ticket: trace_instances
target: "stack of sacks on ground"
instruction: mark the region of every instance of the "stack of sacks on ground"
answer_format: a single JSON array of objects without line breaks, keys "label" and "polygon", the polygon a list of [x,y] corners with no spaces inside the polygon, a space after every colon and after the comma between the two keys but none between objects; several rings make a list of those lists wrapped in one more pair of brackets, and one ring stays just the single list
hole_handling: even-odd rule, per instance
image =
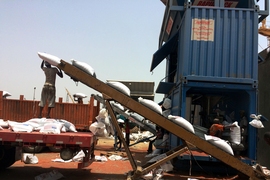
[{"label": "stack of sacks on ground", "polygon": [[9,127],[12,131],[17,132],[28,132],[37,131],[41,133],[59,134],[63,132],[77,132],[75,127],[74,124],[73,124],[66,120],[60,119],[54,119],[38,118],[34,118],[24,122],[6,121],[6,122],[2,120],[0,123],[1,127],[3,124],[4,128],[5,128]]},{"label": "stack of sacks on ground", "polygon": [[111,134],[114,134],[114,130],[110,120],[108,116],[107,110],[104,108],[100,110],[99,114],[96,118],[97,121],[91,124],[89,128],[89,129],[92,133],[98,137],[108,137],[110,133]]}]

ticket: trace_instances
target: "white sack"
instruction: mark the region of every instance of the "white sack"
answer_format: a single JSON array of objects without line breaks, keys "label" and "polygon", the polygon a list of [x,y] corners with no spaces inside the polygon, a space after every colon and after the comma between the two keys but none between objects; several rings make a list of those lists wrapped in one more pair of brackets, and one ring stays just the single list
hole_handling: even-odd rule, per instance
[{"label": "white sack", "polygon": [[120,82],[108,81],[107,84],[112,87],[123,93],[128,96],[130,96],[130,90],[127,86]]},{"label": "white sack", "polygon": [[62,119],[61,119],[57,121],[61,122],[59,123],[63,123],[63,127],[64,126],[66,131],[69,132],[77,132],[76,128],[74,124],[66,120]]},{"label": "white sack", "polygon": [[11,95],[9,92],[5,91],[3,91],[3,93],[2,97],[12,96]]},{"label": "white sack", "polygon": [[238,122],[234,122],[233,124],[237,126],[235,127],[231,127],[230,130],[231,130],[230,133],[230,142],[234,143],[235,144],[240,144],[241,142],[241,130],[239,125],[238,127]]},{"label": "white sack", "polygon": [[214,145],[218,147],[228,153],[232,155],[234,155],[233,151],[230,145],[225,141],[224,140],[214,136],[208,135],[205,134],[205,140]]},{"label": "white sack", "polygon": [[58,66],[56,65],[60,64],[60,60],[61,60],[60,58],[50,54],[46,53],[38,52],[38,56],[43,60],[48,62],[49,63],[54,66]]},{"label": "white sack", "polygon": [[100,122],[95,122],[91,124],[89,128],[89,129],[93,134],[97,136],[102,137],[107,135],[106,127],[104,123]]},{"label": "white sack", "polygon": [[72,95],[75,97],[82,98],[86,98],[87,96],[85,94],[81,93],[76,93]]},{"label": "white sack", "polygon": [[21,123],[12,121],[8,121],[8,122],[10,129],[14,131],[15,132],[31,132],[33,131],[33,127],[30,125],[25,123]]},{"label": "white sack", "polygon": [[173,120],[171,121],[179,125],[185,129],[193,133],[194,135],[195,133],[194,128],[192,124],[188,121],[182,117],[178,116],[169,115],[168,118],[168,119]]},{"label": "white sack", "polygon": [[153,101],[148,99],[144,99],[141,97],[139,97],[138,100],[140,103],[146,106],[156,112],[160,114],[162,114],[162,108],[157,103]]},{"label": "white sack", "polygon": [[23,162],[26,164],[37,164],[38,162],[38,160],[37,156],[36,156],[32,154],[24,153],[23,156]]},{"label": "white sack", "polygon": [[72,65],[83,71],[88,74],[94,77],[96,77],[96,75],[94,69],[88,64],[84,62],[79,61],[72,59],[71,58]]},{"label": "white sack", "polygon": [[43,127],[41,128],[40,133],[53,134],[60,134],[61,132],[62,126],[63,128],[63,123],[45,123]]},{"label": "white sack", "polygon": [[264,126],[260,120],[254,119],[250,122],[249,123],[250,125],[256,128],[264,128]]},{"label": "white sack", "polygon": [[0,119],[0,126],[4,128],[7,128],[8,126],[8,122],[3,120],[4,119]]},{"label": "white sack", "polygon": [[85,157],[85,152],[84,154],[83,150],[79,151],[72,159],[73,162],[82,162],[84,157]]},{"label": "white sack", "polygon": [[171,107],[171,100],[169,98],[165,98],[162,105],[165,109],[170,109]]}]

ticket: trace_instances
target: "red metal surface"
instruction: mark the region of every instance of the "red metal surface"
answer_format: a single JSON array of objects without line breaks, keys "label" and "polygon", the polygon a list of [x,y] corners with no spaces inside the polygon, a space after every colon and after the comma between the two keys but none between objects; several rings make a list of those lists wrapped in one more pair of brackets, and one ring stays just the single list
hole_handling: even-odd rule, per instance
[{"label": "red metal surface", "polygon": [[88,132],[69,132],[58,134],[43,134],[39,132],[33,132],[29,133],[25,132],[14,132],[8,129],[5,129],[0,131],[0,143],[5,144],[15,142],[23,144],[28,144],[35,143],[41,145],[45,144],[56,145],[69,145],[78,146],[82,148],[90,148],[94,141],[94,136],[92,133]]},{"label": "red metal surface", "polygon": [[[56,101],[55,107],[51,111],[51,118],[58,119],[63,119],[68,121],[74,124],[78,130],[88,130],[90,126],[95,119],[99,112],[99,106],[100,106],[99,102],[94,100],[94,97],[91,96],[88,104],[83,104],[65,103],[61,97],[57,103]],[[25,100],[23,95],[21,95],[19,100],[13,99],[6,99],[2,97],[2,91],[0,91],[0,119],[16,121],[17,122],[23,122],[28,120],[32,118],[36,118],[38,116],[39,108],[39,101]],[[43,111],[43,116],[44,118],[47,111],[47,107],[46,106]]]}]

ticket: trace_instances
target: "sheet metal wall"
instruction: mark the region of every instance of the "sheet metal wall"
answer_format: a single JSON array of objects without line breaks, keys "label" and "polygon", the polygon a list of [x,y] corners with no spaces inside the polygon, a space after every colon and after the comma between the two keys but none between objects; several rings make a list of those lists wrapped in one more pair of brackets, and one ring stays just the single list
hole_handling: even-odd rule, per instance
[{"label": "sheet metal wall", "polygon": [[[186,93],[188,89],[192,86],[196,88],[207,88],[210,90],[217,87],[217,82],[222,86],[219,88],[231,89],[233,94],[236,87],[240,90],[244,90],[249,94],[249,98],[241,100],[243,106],[234,108],[244,108],[248,114],[257,112],[258,61],[258,13],[253,9],[244,9],[200,7],[191,6],[185,10],[179,31],[179,39],[177,52],[178,56],[177,74],[176,79],[177,87],[172,94],[173,106],[172,113],[178,114],[185,117]],[[195,18],[197,20],[213,20],[214,26],[206,26],[206,28],[213,28],[213,39],[202,40],[192,39]],[[248,132],[248,141],[249,143],[247,156],[252,159],[256,159],[256,128],[250,128]],[[171,136],[171,144],[175,145],[179,144],[179,139]],[[209,83],[209,88],[205,85]],[[250,104],[246,108],[245,104]],[[204,30],[202,28],[199,32]]]},{"label": "sheet metal wall", "polygon": [[[61,98],[59,98],[59,102],[56,102],[55,107],[51,111],[51,117],[57,119],[63,119],[68,121],[74,124],[78,130],[89,130],[89,126],[94,120],[95,122],[95,118],[99,113],[99,106],[100,106],[99,102],[95,102],[94,98],[91,96],[89,104],[85,104],[63,103]],[[38,101],[24,100],[23,96],[21,95],[19,100],[11,99],[6,99],[2,98],[2,93],[0,90],[0,119],[6,120],[10,120],[18,122],[23,122],[33,118],[37,117],[39,110]],[[46,106],[43,111],[44,117],[47,110]]]},{"label": "sheet metal wall", "polygon": [[[224,8],[220,9],[216,8],[204,8],[192,6],[186,10],[185,15],[183,18],[182,26],[180,28],[178,52],[178,78],[185,77],[188,79],[197,80],[199,81],[203,79],[213,81],[211,78],[215,78],[214,81],[220,81],[244,83],[252,83],[258,79],[257,75],[258,63],[258,53],[257,49],[258,43],[258,13],[251,9],[228,9]],[[196,19],[194,18],[201,19],[214,20],[214,37],[213,41],[191,40],[192,32],[192,19]]]}]

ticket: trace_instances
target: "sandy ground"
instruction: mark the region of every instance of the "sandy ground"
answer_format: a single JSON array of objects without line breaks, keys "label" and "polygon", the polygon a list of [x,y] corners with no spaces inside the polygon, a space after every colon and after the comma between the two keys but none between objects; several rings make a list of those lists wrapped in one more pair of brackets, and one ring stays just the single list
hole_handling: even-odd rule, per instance
[{"label": "sandy ground", "polygon": [[[0,179],[29,180],[33,180],[43,174],[55,172],[60,173],[64,177],[60,179],[72,180],[76,179],[85,180],[116,180],[127,179],[127,173],[133,170],[130,164],[129,160],[117,160],[115,161],[109,160],[105,162],[100,162],[96,161],[86,168],[82,169],[77,169],[78,162],[70,162],[66,163],[60,162],[52,162],[53,159],[60,158],[60,153],[53,153],[45,150],[41,153],[36,154],[39,161],[37,164],[25,164],[24,162],[18,161],[13,165],[7,169],[0,172]],[[140,143],[130,147],[131,152],[137,164],[142,164],[146,160],[145,156],[148,145],[148,143]],[[95,155],[98,156],[114,152],[113,144],[115,140],[109,139],[99,139],[95,149]],[[206,176],[200,175],[188,176],[188,172],[173,172],[169,173],[165,173],[162,178],[163,180],[170,179],[202,179],[219,179],[219,178],[210,177],[206,178]],[[237,179],[231,177],[227,179]],[[220,178],[225,179],[227,178]]]}]

